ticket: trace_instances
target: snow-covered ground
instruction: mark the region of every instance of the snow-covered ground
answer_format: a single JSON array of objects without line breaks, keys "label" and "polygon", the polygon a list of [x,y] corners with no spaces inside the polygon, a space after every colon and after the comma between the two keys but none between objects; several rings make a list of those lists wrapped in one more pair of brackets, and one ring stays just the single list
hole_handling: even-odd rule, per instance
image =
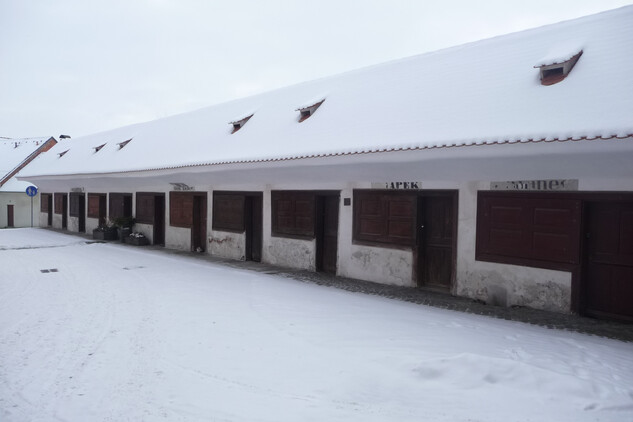
[{"label": "snow-covered ground", "polygon": [[86,244],[82,239],[39,229],[0,230],[0,420],[4,422],[81,421],[472,421],[633,421],[633,344],[438,309],[307,284],[270,275],[229,268],[199,260],[116,244]]}]

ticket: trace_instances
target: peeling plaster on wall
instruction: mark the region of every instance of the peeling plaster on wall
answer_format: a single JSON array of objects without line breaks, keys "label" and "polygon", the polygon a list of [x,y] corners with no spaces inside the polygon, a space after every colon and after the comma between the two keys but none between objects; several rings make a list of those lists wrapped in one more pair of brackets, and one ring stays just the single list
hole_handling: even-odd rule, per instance
[{"label": "peeling plaster on wall", "polygon": [[303,269],[315,271],[316,267],[315,260],[315,240],[305,240],[275,237],[271,237],[269,246],[265,249],[268,263],[285,267]]},{"label": "peeling plaster on wall", "polygon": [[524,306],[551,311],[566,313],[570,312],[571,302],[571,274],[566,272],[481,262],[476,270],[470,271],[460,278],[457,294],[479,300],[491,305],[502,306]]},{"label": "peeling plaster on wall", "polygon": [[344,276],[381,283],[402,286],[415,286],[412,276],[412,251],[404,250],[353,245],[350,257],[350,265],[346,266],[346,270]]},{"label": "peeling plaster on wall", "polygon": [[517,305],[541,309],[549,311],[570,312],[571,308],[571,286],[560,284],[553,280],[547,280],[533,285],[527,286],[523,290]]},{"label": "peeling plaster on wall", "polygon": [[208,239],[208,248],[210,254],[224,258],[239,260],[245,260],[245,235],[242,233],[237,233],[218,231],[212,231]]}]

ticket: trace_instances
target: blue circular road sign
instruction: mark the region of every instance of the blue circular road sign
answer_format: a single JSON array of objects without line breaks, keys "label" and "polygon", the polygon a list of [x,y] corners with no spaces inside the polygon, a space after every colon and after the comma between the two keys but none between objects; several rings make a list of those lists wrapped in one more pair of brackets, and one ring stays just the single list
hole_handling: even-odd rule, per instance
[{"label": "blue circular road sign", "polygon": [[36,187],[34,186],[30,186],[26,188],[26,194],[30,197],[34,197],[37,193],[38,192]]}]

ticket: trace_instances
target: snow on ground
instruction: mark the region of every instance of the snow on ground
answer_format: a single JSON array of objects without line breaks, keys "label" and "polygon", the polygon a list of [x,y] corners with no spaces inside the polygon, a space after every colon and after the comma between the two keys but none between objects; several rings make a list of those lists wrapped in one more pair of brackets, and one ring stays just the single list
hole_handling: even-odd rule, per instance
[{"label": "snow on ground", "polygon": [[0,230],[0,420],[8,422],[35,421],[410,421],[633,421],[633,344],[438,309],[307,284],[270,275],[229,268],[199,260],[117,244],[87,244],[79,238],[39,229]]}]

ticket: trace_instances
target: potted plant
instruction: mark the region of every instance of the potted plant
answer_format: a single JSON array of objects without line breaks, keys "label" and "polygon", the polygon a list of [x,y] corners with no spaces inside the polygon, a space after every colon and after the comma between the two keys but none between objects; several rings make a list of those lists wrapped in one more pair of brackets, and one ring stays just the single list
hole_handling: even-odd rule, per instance
[{"label": "potted plant", "polygon": [[132,232],[132,228],[135,223],[135,218],[131,216],[124,217],[118,217],[113,220],[113,225],[118,228],[120,235],[121,241],[125,243],[127,239]]},{"label": "potted plant", "polygon": [[114,240],[118,239],[118,234],[117,229],[114,225],[111,220],[107,219],[93,230],[93,239],[102,240]]},{"label": "potted plant", "polygon": [[144,246],[149,244],[149,240],[143,233],[139,232],[131,232],[127,237],[124,243],[128,243],[137,246]]}]

